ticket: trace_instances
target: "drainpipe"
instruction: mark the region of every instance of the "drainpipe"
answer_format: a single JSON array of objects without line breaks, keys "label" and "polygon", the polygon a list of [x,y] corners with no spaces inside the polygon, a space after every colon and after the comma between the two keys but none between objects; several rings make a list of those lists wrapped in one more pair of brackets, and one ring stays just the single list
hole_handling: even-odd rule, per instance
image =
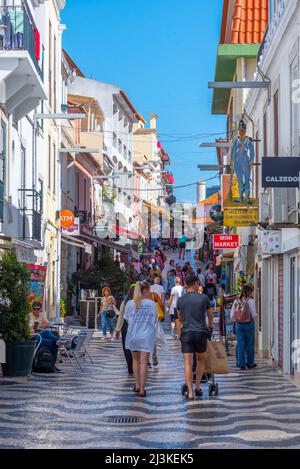
[{"label": "drainpipe", "polygon": [[[60,318],[61,282],[61,231],[59,225],[57,235],[57,249],[56,272],[56,319],[59,320]],[[61,125],[57,125],[57,151],[56,158],[57,170],[56,193],[56,203],[57,213],[60,214],[61,208],[61,194],[62,190],[61,183],[61,154],[59,150],[61,148],[62,136]],[[59,25],[58,36],[59,40],[57,45],[58,49],[57,60],[57,70],[61,70],[62,50],[62,34],[65,28],[65,25]],[[60,113],[62,98],[62,91],[61,80],[62,82],[61,71],[59,74],[59,80],[56,81],[58,87],[57,94],[57,100]]]}]

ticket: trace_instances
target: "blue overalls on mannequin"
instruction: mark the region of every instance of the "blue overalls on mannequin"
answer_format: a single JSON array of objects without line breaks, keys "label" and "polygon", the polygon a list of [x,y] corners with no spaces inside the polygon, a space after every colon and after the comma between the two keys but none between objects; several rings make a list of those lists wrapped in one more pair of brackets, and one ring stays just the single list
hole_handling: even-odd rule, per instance
[{"label": "blue overalls on mannequin", "polygon": [[239,189],[239,198],[238,202],[243,202],[244,192],[248,203],[250,202],[250,184],[251,168],[254,161],[254,147],[253,143],[251,139],[245,135],[245,129],[242,124],[240,127],[240,136],[234,141],[232,149],[231,159],[235,172],[237,176]]}]

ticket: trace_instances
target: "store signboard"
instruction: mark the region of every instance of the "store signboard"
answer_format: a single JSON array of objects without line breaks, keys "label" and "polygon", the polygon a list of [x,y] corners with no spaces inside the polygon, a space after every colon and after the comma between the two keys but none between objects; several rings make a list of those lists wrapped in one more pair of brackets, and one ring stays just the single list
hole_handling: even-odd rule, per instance
[{"label": "store signboard", "polygon": [[274,254],[280,254],[281,252],[282,240],[281,231],[269,230],[265,230],[260,232],[261,250],[261,251],[263,255]]},{"label": "store signboard", "polygon": [[243,208],[239,209],[233,208],[228,209],[224,209],[224,226],[229,227],[237,227],[250,226],[254,226],[258,224],[258,209],[256,208],[247,209]]},{"label": "store signboard", "polygon": [[294,187],[299,188],[300,157],[262,157],[262,187],[272,187],[274,188],[279,187]]},{"label": "store signboard", "polygon": [[62,229],[62,234],[64,234],[68,236],[80,236],[80,220],[79,218],[75,218],[73,224],[70,226],[66,228]]},{"label": "store signboard", "polygon": [[229,234],[229,235],[224,234],[222,235],[213,235],[213,245],[214,249],[235,249],[239,247],[239,235],[233,235]]}]

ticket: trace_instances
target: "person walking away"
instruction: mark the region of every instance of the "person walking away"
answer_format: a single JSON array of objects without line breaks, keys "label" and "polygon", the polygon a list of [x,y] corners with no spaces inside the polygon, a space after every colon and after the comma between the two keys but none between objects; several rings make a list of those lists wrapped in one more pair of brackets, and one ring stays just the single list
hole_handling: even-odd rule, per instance
[{"label": "person walking away", "polygon": [[145,397],[146,393],[145,386],[147,378],[147,371],[150,353],[153,351],[156,340],[157,308],[155,303],[151,299],[150,284],[145,281],[141,282],[137,282],[134,292],[134,298],[126,303],[124,318],[128,323],[128,329],[125,344],[126,349],[131,350],[133,361],[133,369],[135,381],[134,391],[141,397]]},{"label": "person walking away", "polygon": [[175,269],[171,269],[168,273],[167,278],[167,294],[168,298],[170,297],[172,288],[176,285],[175,284],[176,273]]},{"label": "person walking away", "polygon": [[162,285],[161,286],[161,281],[159,277],[157,275],[154,279],[154,281],[153,285],[150,286],[151,293],[154,292],[158,295],[163,305],[165,305],[165,291]]},{"label": "person walking away", "polygon": [[197,274],[199,282],[202,287],[203,288],[204,288],[206,283],[205,276],[202,272],[201,268],[198,268],[197,270]]},{"label": "person walking away", "polygon": [[245,370],[246,366],[250,369],[256,367],[254,354],[255,336],[255,319],[257,315],[256,311],[255,302],[252,295],[253,293],[253,287],[249,285],[244,285],[239,296],[233,304],[231,311],[231,318],[234,319],[236,325],[237,345],[237,365],[241,370]]},{"label": "person walking away", "polygon": [[115,298],[111,295],[111,291],[109,287],[104,287],[102,290],[102,294],[99,313],[98,316],[99,318],[101,315],[101,322],[103,337],[100,341],[106,341],[107,329],[107,324],[109,327],[111,336],[111,340],[113,340],[114,324],[114,320],[115,314],[114,307],[116,304]]},{"label": "person walking away", "polygon": [[[151,291],[151,299],[156,303],[158,320],[162,322],[165,318],[165,305],[162,301],[160,297],[155,291]],[[155,343],[155,345],[153,350],[152,359],[152,364],[153,368],[157,368],[158,366],[157,348]],[[151,363],[147,365],[151,368]]]},{"label": "person walking away", "polygon": [[122,344],[123,350],[127,365],[129,375],[133,377],[133,364],[132,355],[130,350],[126,349],[125,344],[127,334],[128,326],[128,322],[124,318],[126,304],[133,299],[134,294],[135,284],[133,284],[129,289],[128,293],[126,297],[123,301],[120,307],[120,312],[117,323],[116,327],[115,332],[116,339],[119,339],[121,332],[122,340]]},{"label": "person walking away", "polygon": [[179,320],[177,313],[177,304],[179,299],[183,295],[184,291],[184,289],[182,285],[181,284],[181,280],[178,276],[175,279],[175,286],[172,288],[170,297],[168,302],[170,318],[171,320],[171,335],[174,336],[175,324],[176,326],[176,334],[175,338],[179,340],[181,333],[181,323]]},{"label": "person walking away", "polygon": [[188,239],[184,234],[182,234],[179,239],[179,259],[185,260],[186,243]]},{"label": "person walking away", "polygon": [[196,386],[195,393],[196,397],[202,397],[201,382],[205,368],[205,359],[207,347],[207,341],[210,337],[210,332],[206,322],[206,316],[211,317],[212,313],[209,298],[205,295],[199,295],[199,282],[197,276],[187,276],[186,283],[188,290],[187,294],[178,299],[177,308],[179,318],[182,323],[182,333],[181,337],[182,351],[184,358],[185,378],[188,389],[186,396],[187,399],[194,400],[193,379],[193,355],[196,353],[197,366],[196,371]]}]

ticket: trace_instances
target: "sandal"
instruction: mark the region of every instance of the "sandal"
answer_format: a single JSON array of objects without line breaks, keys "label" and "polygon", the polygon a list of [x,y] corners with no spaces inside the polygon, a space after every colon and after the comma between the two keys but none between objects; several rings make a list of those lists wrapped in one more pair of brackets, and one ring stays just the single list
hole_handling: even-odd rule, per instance
[{"label": "sandal", "polygon": [[135,385],[134,384],[133,391],[135,393],[140,393],[140,389],[137,389]]},{"label": "sandal", "polygon": [[139,397],[143,398],[146,397],[147,394],[146,389],[143,394],[138,394],[138,398]]},{"label": "sandal", "polygon": [[189,397],[189,396],[187,393],[186,396],[185,396],[187,400],[192,401],[194,401],[194,395],[193,397]]}]

